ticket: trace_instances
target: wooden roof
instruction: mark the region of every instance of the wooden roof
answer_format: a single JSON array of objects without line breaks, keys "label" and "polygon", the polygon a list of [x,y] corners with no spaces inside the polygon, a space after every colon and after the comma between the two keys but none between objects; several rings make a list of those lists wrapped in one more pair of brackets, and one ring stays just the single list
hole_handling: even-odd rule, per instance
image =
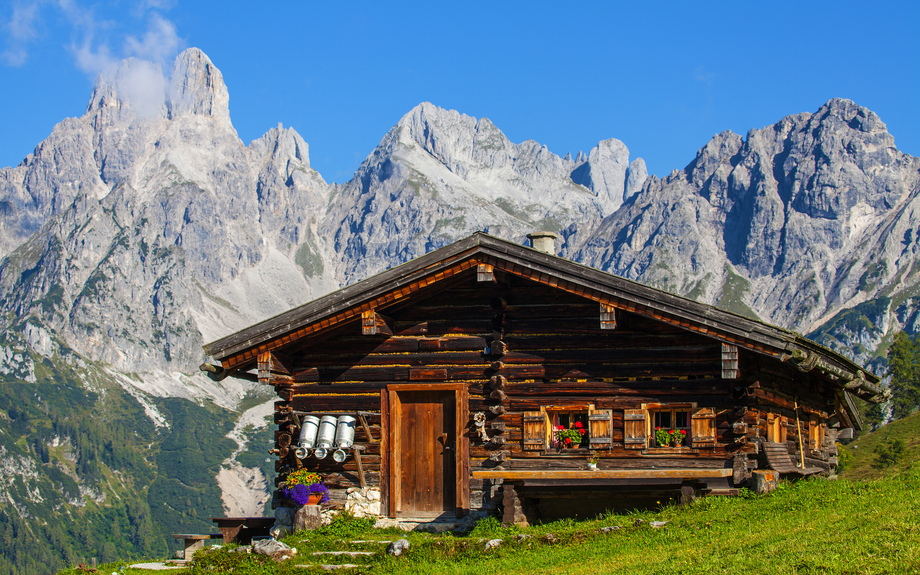
[{"label": "wooden roof", "polygon": [[630,312],[645,315],[784,362],[791,362],[803,371],[817,370],[845,390],[867,401],[881,402],[886,394],[878,386],[879,378],[852,361],[791,331],[710,306],[495,237],[478,232],[466,238],[368,278],[203,346],[206,353],[220,362],[225,370],[238,370],[253,364],[259,354],[288,346],[300,339],[360,318],[361,312],[386,307],[428,287],[484,264],[491,265],[496,270],[522,277]]}]

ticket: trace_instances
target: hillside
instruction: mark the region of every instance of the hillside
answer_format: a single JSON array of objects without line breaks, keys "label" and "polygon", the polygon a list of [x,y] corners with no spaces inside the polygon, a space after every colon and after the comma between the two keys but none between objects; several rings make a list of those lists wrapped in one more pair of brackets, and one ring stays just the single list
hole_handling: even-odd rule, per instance
[{"label": "hillside", "polygon": [[[854,480],[873,480],[917,466],[920,461],[920,412],[916,412],[906,418],[893,421],[846,444],[844,448],[847,454],[845,467],[840,476]],[[877,462],[879,451],[888,448],[891,441],[903,441],[903,450],[894,462]]]},{"label": "hillside", "polygon": [[[529,574],[534,573],[739,574],[766,571],[773,573],[835,573],[854,574],[913,573],[920,570],[920,532],[917,528],[917,511],[920,506],[920,468],[872,482],[829,481],[819,478],[781,485],[777,491],[765,496],[701,499],[684,509],[662,501],[661,510],[608,515],[584,521],[567,520],[534,527],[502,529],[494,518],[481,521],[467,537],[372,529],[368,520],[340,521],[318,531],[297,533],[283,540],[298,550],[296,557],[279,565],[262,556],[236,552],[235,546],[197,554],[194,566],[174,573],[321,573],[320,564],[358,564],[353,573]],[[406,537],[411,547],[400,557],[386,556],[380,543]],[[330,551],[360,551],[370,555],[312,555]],[[123,563],[100,566],[100,572],[116,571]],[[486,551],[487,541],[500,540],[498,547]],[[139,575],[148,571],[124,569],[125,575]],[[79,570],[68,570],[61,575],[79,575]],[[651,522],[667,522],[656,529]]]}]

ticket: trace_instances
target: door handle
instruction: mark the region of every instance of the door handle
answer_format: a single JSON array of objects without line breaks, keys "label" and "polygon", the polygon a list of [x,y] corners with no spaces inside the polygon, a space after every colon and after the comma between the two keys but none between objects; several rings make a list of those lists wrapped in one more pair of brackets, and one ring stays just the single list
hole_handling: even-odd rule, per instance
[{"label": "door handle", "polygon": [[448,434],[444,433],[446,434],[443,434],[437,438],[440,443],[441,443],[442,447],[445,451],[447,450],[451,450],[452,448],[448,444]]}]

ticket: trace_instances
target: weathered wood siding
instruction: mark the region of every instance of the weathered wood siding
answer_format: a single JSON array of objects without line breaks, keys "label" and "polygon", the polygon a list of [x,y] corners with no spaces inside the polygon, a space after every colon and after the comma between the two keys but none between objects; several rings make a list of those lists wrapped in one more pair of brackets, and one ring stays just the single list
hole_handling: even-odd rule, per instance
[{"label": "weathered wood siding", "polygon": [[[541,407],[592,404],[597,411],[609,411],[609,423],[595,424],[609,431],[609,444],[592,444],[601,456],[599,468],[740,467],[735,479],[743,479],[756,464],[758,439],[763,435],[759,406],[763,401],[790,414],[787,398],[794,387],[802,405],[822,405],[822,392],[810,377],[778,362],[761,360],[747,351],[724,350],[721,342],[653,319],[620,310],[612,314],[592,301],[528,280],[494,272],[495,281],[478,281],[474,269],[426,299],[414,296],[410,305],[398,304],[378,310],[375,322],[368,318],[336,328],[319,339],[302,339],[299,349],[288,349],[260,364],[260,373],[275,386],[281,399],[277,404],[280,441],[286,433],[296,443],[292,420],[286,412],[381,412],[381,394],[389,384],[462,382],[468,386],[469,412],[463,419],[481,411],[487,415],[486,431],[494,440],[485,445],[470,422],[466,425],[471,469],[559,469],[584,467],[587,453],[550,454],[545,449],[525,450],[525,413],[539,411]],[[692,403],[712,410],[713,440],[704,447],[691,445],[683,450],[658,451],[627,444],[624,413],[654,403]],[[310,458],[305,465],[326,475],[328,486],[340,491],[358,484],[357,471],[352,457],[342,464]],[[371,418],[371,432],[379,442],[368,442],[359,425],[356,442],[367,446],[362,461],[369,485],[380,485],[380,415]],[[471,481],[471,506],[491,505],[489,481]],[[279,480],[298,464],[290,454],[278,462]],[[376,335],[362,335],[362,323],[375,326]],[[815,409],[815,416],[825,421],[828,414]],[[503,376],[499,390],[491,380]]]}]

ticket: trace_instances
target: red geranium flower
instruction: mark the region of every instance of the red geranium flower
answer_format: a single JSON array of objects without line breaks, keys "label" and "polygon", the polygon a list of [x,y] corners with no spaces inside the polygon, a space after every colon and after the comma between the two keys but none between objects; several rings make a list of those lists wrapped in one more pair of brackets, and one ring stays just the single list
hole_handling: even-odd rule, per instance
[{"label": "red geranium flower", "polygon": [[575,429],[576,428],[579,428],[583,427],[581,422],[580,421],[576,421],[574,424]]},{"label": "red geranium flower", "polygon": [[567,445],[571,443],[571,439],[567,438],[566,437],[565,442]]}]

